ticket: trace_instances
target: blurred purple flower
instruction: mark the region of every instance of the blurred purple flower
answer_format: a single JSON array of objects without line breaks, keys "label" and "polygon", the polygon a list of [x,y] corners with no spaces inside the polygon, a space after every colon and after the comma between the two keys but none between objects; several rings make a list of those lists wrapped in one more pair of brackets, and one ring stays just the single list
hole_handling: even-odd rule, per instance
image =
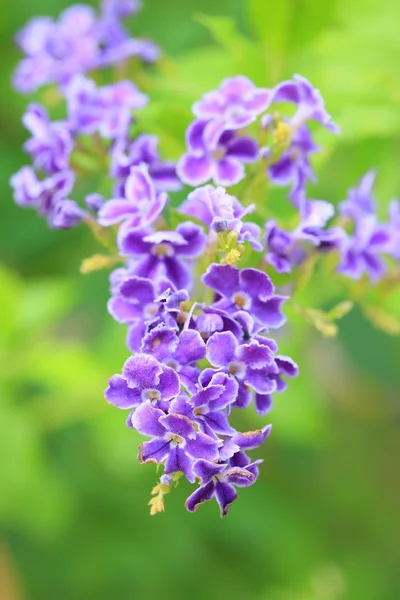
[{"label": "blurred purple flower", "polygon": [[152,180],[145,165],[143,164],[137,167],[132,167],[129,175],[126,180],[124,192],[125,197],[110,200],[104,203],[100,209],[98,215],[98,222],[105,227],[125,220],[124,231],[144,228],[154,223],[162,213],[167,201],[167,197],[165,193],[157,193]]},{"label": "blurred purple flower", "polygon": [[69,164],[69,159],[73,145],[71,134],[67,122],[60,121],[56,122],[50,122],[47,112],[42,106],[35,104],[30,104],[22,119],[26,128],[31,132],[32,136],[24,145],[24,149],[32,156],[33,162],[36,168],[44,171],[48,174],[52,174],[67,168]]},{"label": "blurred purple flower", "polygon": [[125,60],[131,56],[137,55],[146,61],[155,61],[159,55],[159,49],[150,41],[131,38],[121,24],[121,19],[135,10],[135,2],[109,1],[103,2],[101,16],[98,18],[92,7],[84,5],[74,5],[62,12],[57,21],[47,17],[38,17],[29,21],[16,37],[17,44],[26,56],[21,60],[14,75],[14,85],[19,92],[28,93],[43,85],[53,83],[65,84],[75,75]]},{"label": "blurred purple flower", "polygon": [[224,79],[218,89],[205,94],[200,101],[196,102],[193,106],[193,111],[196,117],[200,119],[214,119],[222,121],[227,129],[237,129],[245,127],[254,121],[260,113],[267,109],[270,103],[271,94],[269,90],[261,88],[257,88],[247,77],[241,75],[227,79]]},{"label": "blurred purple flower", "polygon": [[77,133],[90,135],[98,131],[102,137],[114,139],[126,135],[132,120],[132,110],[141,108],[147,104],[148,100],[147,96],[141,93],[134,84],[128,81],[120,81],[114,84],[98,88],[94,82],[82,76],[76,76],[67,86],[65,92],[68,108],[69,120],[72,130]]},{"label": "blurred purple flower", "polygon": [[124,186],[127,178],[130,172],[131,167],[139,165],[143,163],[148,166],[149,174],[153,181],[155,188],[159,191],[173,191],[181,189],[181,183],[176,174],[176,164],[169,162],[162,162],[159,155],[158,148],[158,140],[157,136],[147,134],[138,136],[134,141],[128,141],[123,138],[117,139],[111,151],[111,169],[110,173],[112,177],[117,178],[117,193],[122,195]]},{"label": "blurred purple flower", "polygon": [[339,128],[336,124],[332,122],[332,118],[326,110],[323,98],[318,89],[314,88],[307,79],[299,75],[294,75],[293,79],[281,82],[272,91],[271,103],[292,103],[296,105],[296,111],[289,123],[293,129],[297,129],[310,120],[317,121],[333,133],[339,133]]},{"label": "blurred purple flower", "polygon": [[258,154],[258,145],[251,137],[238,136],[234,131],[225,129],[213,121],[201,120],[195,120],[189,127],[186,133],[186,140],[188,152],[184,154],[178,163],[177,168],[178,175],[183,182],[190,185],[197,186],[205,183],[212,178],[217,185],[228,186],[236,184],[244,177],[245,173],[243,163],[250,163],[256,161]]}]

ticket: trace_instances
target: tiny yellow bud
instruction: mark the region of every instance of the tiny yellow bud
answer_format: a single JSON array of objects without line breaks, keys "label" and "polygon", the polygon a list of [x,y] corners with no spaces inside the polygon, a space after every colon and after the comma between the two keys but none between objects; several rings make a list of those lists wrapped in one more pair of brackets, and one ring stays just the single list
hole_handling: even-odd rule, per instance
[{"label": "tiny yellow bud", "polygon": [[87,274],[99,270],[107,268],[112,268],[119,259],[119,257],[116,257],[99,254],[96,254],[92,256],[83,260],[81,264],[80,271],[83,274]]},{"label": "tiny yellow bud", "polygon": [[291,126],[287,123],[280,121],[274,131],[273,136],[274,141],[275,145],[285,148],[289,147],[292,137],[292,131]]}]

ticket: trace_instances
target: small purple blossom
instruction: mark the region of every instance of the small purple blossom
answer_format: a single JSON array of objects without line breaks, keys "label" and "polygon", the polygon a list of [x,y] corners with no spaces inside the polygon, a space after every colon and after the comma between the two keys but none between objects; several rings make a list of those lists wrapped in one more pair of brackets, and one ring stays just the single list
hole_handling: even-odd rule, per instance
[{"label": "small purple blossom", "polygon": [[111,176],[117,179],[117,190],[120,192],[123,188],[132,167],[137,166],[143,163],[147,165],[150,176],[157,191],[175,191],[181,189],[181,183],[176,174],[176,165],[171,162],[162,162],[158,150],[158,145],[159,141],[157,136],[147,134],[138,136],[134,141],[128,141],[123,138],[116,140],[111,153]]},{"label": "small purple blossom", "polygon": [[136,263],[131,267],[131,273],[143,277],[148,277],[157,280],[162,277],[167,277],[176,288],[187,288],[191,285],[190,262],[201,254],[205,243],[205,236],[201,227],[190,222],[185,222],[177,226],[176,231],[161,231],[151,232],[144,230],[125,228],[121,230],[119,238],[119,246],[122,254],[136,259]]},{"label": "small purple blossom", "polygon": [[200,479],[200,486],[186,501],[186,509],[190,512],[196,511],[202,503],[210,500],[215,497],[220,508],[221,517],[226,516],[230,506],[237,498],[236,487],[247,487],[251,485],[256,481],[256,477],[251,468],[229,467],[227,465],[209,461],[202,459],[198,459],[194,464],[192,471]]},{"label": "small purple blossom", "polygon": [[205,94],[202,99],[193,105],[193,111],[196,117],[200,119],[214,119],[222,121],[227,129],[237,129],[245,127],[254,121],[258,115],[267,109],[270,103],[271,95],[270,91],[262,88],[258,88],[246,76],[237,76],[222,81],[220,87],[216,90]]},{"label": "small purple blossom", "polygon": [[65,93],[68,106],[69,120],[71,127],[75,132],[88,135],[99,132],[102,137],[113,139],[125,135],[132,121],[132,111],[146,105],[148,101],[147,96],[141,93],[131,81],[120,81],[114,84],[98,88],[94,82],[82,76],[77,76],[67,85]]},{"label": "small purple blossom", "polygon": [[304,124],[294,131],[289,147],[284,152],[277,162],[271,164],[268,168],[268,175],[271,182],[279,186],[284,186],[292,185],[290,195],[295,204],[298,204],[297,197],[302,191],[308,180],[315,181],[315,176],[309,158],[310,155],[316,152],[319,148],[314,142],[310,132]]},{"label": "small purple blossom", "polygon": [[341,228],[337,227],[325,229],[326,224],[334,214],[333,205],[325,201],[317,200],[307,200],[303,197],[300,203],[300,222],[293,232],[287,232],[279,228],[275,221],[271,220],[266,223],[266,233],[265,242],[267,250],[265,257],[266,261],[274,267],[278,273],[290,273],[293,267],[299,266],[310,255],[310,248],[314,248],[321,253],[340,248],[345,234]]},{"label": "small purple blossom", "polygon": [[189,399],[182,395],[173,401],[171,405],[171,411],[186,415],[189,418],[196,423],[203,432],[217,439],[219,435],[226,436],[231,436],[236,433],[235,429],[229,424],[228,417],[227,407],[235,402],[238,391],[238,384],[235,379],[220,371],[216,372],[212,369],[205,369],[200,375],[198,381],[193,389],[193,394]]},{"label": "small purple blossom", "polygon": [[285,318],[280,309],[286,297],[274,294],[274,287],[269,277],[261,271],[252,268],[240,270],[229,265],[212,264],[202,278],[203,283],[215,291],[221,298],[215,302],[214,306],[231,313],[241,310],[248,312],[259,322],[268,328],[279,328],[284,324]]},{"label": "small purple blossom", "polygon": [[392,241],[390,227],[385,224],[378,224],[375,214],[371,214],[358,219],[356,223],[354,234],[351,236],[345,236],[341,246],[341,261],[338,267],[338,271],[346,275],[352,279],[358,280],[365,272],[372,283],[376,283],[383,276],[386,271],[386,266],[382,256],[390,254]]},{"label": "small purple blossom", "polygon": [[167,202],[167,196],[163,193],[157,193],[152,180],[145,165],[131,168],[130,173],[126,180],[124,191],[125,197],[109,200],[100,208],[98,220],[101,225],[107,226],[124,221],[125,231],[147,227],[155,222],[161,214]]},{"label": "small purple blossom", "polygon": [[389,209],[389,224],[391,235],[391,252],[396,259],[400,261],[400,201],[396,199],[390,202]]},{"label": "small purple blossom", "polygon": [[258,154],[257,144],[251,137],[238,136],[235,131],[225,129],[215,122],[200,119],[193,122],[189,127],[186,133],[186,140],[188,152],[184,154],[178,163],[177,169],[178,175],[183,182],[195,186],[201,185],[212,179],[217,185],[230,186],[239,182],[245,175],[243,163],[250,163],[256,161]]},{"label": "small purple blossom", "polygon": [[23,122],[26,128],[31,132],[32,136],[24,145],[24,149],[32,156],[35,167],[42,170],[48,174],[53,174],[67,168],[69,164],[69,160],[73,145],[72,139],[68,123],[62,121],[54,122],[50,122],[47,112],[42,106],[35,104],[30,104],[23,117]]},{"label": "small purple blossom", "polygon": [[219,441],[197,430],[194,423],[184,415],[172,413],[166,415],[162,410],[156,408],[147,402],[135,410],[131,418],[132,426],[142,434],[151,437],[151,441],[145,442],[139,447],[139,460],[143,463],[147,462],[164,463],[164,473],[169,474],[182,472],[189,482],[194,483],[195,477],[193,470],[193,465],[196,459],[204,457],[208,460],[215,460],[218,456]]},{"label": "small purple blossom", "polygon": [[162,364],[153,357],[147,354],[134,354],[125,363],[121,375],[113,375],[109,380],[105,395],[106,400],[118,408],[131,410],[144,402],[149,401],[155,406],[168,410],[169,402],[180,394],[180,384],[179,377],[173,369]]},{"label": "small purple blossom", "polygon": [[356,221],[361,217],[375,213],[375,198],[373,192],[376,177],[376,173],[374,170],[370,170],[361,178],[357,186],[349,190],[348,192],[346,201],[339,204],[339,213]]},{"label": "small purple blossom", "polygon": [[43,180],[38,180],[32,167],[26,166],[20,169],[16,174],[12,176],[10,183],[14,191],[14,197],[15,201],[19,206],[36,209],[38,213],[48,218],[49,223],[51,224],[57,205],[66,200],[73,187],[74,180],[74,176],[72,172],[68,170],[58,172]]},{"label": "small purple blossom", "polygon": [[297,129],[310,120],[317,121],[333,133],[338,133],[339,129],[337,125],[332,122],[332,118],[326,110],[323,98],[319,90],[313,87],[307,79],[299,75],[294,75],[293,79],[281,82],[272,91],[271,103],[292,103],[296,105],[296,111],[289,123],[293,129]]},{"label": "small purple blossom", "polygon": [[[207,342],[207,357],[210,363],[215,367],[223,369],[237,380],[239,386],[238,395],[238,406],[247,406],[251,398],[250,389],[255,391],[255,406],[258,413],[263,414],[269,410],[271,402],[271,395],[278,387],[278,382],[281,371],[279,361],[280,356],[275,356],[277,347],[274,341],[266,338],[258,337],[245,344],[240,344],[234,335],[229,332],[215,332]],[[292,363],[295,370],[294,376],[297,372],[297,367]]]}]

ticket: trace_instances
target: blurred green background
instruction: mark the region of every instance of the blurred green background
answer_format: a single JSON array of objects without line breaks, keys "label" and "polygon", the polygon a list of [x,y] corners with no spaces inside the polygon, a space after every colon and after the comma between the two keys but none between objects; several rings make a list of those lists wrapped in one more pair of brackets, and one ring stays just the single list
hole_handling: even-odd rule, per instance
[{"label": "blurred green background", "polygon": [[[105,403],[101,395],[108,377],[119,370],[126,357],[124,328],[111,321],[105,310],[109,286],[104,272],[79,276],[80,260],[98,249],[84,228],[66,232],[50,231],[34,213],[14,207],[7,180],[27,159],[20,150],[26,135],[19,121],[27,101],[10,90],[10,77],[19,55],[12,45],[13,34],[30,17],[40,14],[56,15],[69,3],[59,0],[14,0],[1,7],[0,175],[2,216],[0,223],[0,600],[212,599],[281,600],[397,600],[400,596],[400,411],[400,340],[376,331],[357,309],[340,322],[339,337],[329,341],[300,323],[289,327],[279,344],[301,364],[301,374],[277,400],[270,417],[275,432],[260,453],[264,460],[258,484],[241,493],[228,518],[220,520],[215,503],[206,504],[194,515],[186,513],[182,504],[192,488],[183,482],[166,500],[166,513],[150,518],[147,503],[157,473],[152,465],[140,466],[136,460],[138,437],[124,426],[125,415]],[[382,216],[390,198],[400,194],[400,39],[398,33],[400,6],[397,0],[279,0],[146,0],[143,12],[129,23],[134,33],[153,37],[165,50],[164,76],[154,80],[154,111],[148,117],[154,130],[160,118],[171,129],[170,152],[178,153],[191,102],[226,76],[243,71],[262,85],[270,85],[298,71],[320,87],[330,112],[343,129],[343,136],[334,140],[321,131],[318,140],[328,146],[319,158],[319,180],[313,196],[338,202],[370,165],[378,169],[377,193]],[[242,431],[263,423],[250,409],[239,421]]]}]

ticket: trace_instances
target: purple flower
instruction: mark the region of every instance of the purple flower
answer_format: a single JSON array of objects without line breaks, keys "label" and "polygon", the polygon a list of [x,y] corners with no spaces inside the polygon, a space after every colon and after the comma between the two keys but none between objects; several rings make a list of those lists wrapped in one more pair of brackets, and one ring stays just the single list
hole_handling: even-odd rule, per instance
[{"label": "purple flower", "polygon": [[77,226],[86,217],[86,213],[78,205],[75,201],[69,199],[65,199],[60,201],[55,205],[52,217],[51,218],[50,223],[54,228],[63,229],[67,229]]},{"label": "purple flower", "polygon": [[119,63],[133,56],[137,56],[146,62],[154,62],[160,57],[160,49],[152,42],[146,39],[136,38],[132,38],[121,23],[121,20],[133,13],[138,11],[140,7],[140,3],[133,0],[105,0],[102,4],[102,9],[97,28],[100,48],[99,49],[96,66],[102,67],[110,64]]},{"label": "purple flower", "polygon": [[131,38],[121,24],[121,19],[135,10],[135,3],[129,2],[109,1],[103,3],[101,18],[96,18],[95,12],[91,7],[83,5],[75,5],[62,12],[57,22],[48,17],[33,18],[17,35],[16,40],[25,57],[18,66],[14,76],[14,86],[21,92],[28,93],[43,85],[55,82],[65,84],[75,75],[125,60],[131,56],[137,55],[146,61],[156,60],[160,54],[158,48],[150,41]]},{"label": "purple flower", "polygon": [[[276,383],[276,387],[275,392],[283,392],[287,388],[287,384],[283,377],[284,376],[290,378],[296,377],[299,370],[297,364],[290,357],[283,355],[275,355],[275,362],[278,369],[278,373],[272,374],[270,375],[271,379],[274,379]],[[256,409],[259,414],[264,414],[270,411],[273,404],[271,392],[266,394],[256,392],[254,399]]]},{"label": "purple flower", "polygon": [[116,138],[126,134],[132,119],[132,110],[141,108],[147,104],[148,100],[147,96],[141,93],[134,84],[129,81],[120,81],[111,85],[97,88],[94,82],[82,76],[76,76],[68,85],[65,92],[68,105],[69,120],[73,130],[82,134],[92,134],[97,131],[105,138]]},{"label": "purple flower", "polygon": [[158,407],[168,410],[169,402],[180,393],[180,380],[174,370],[162,364],[153,357],[146,354],[134,354],[125,363],[122,372],[122,376],[117,374],[112,376],[108,382],[108,386],[105,392],[105,397],[108,402],[121,409],[132,409],[147,401]]},{"label": "purple flower", "polygon": [[345,234],[341,228],[335,227],[328,229],[323,229],[327,222],[334,214],[334,208],[330,203],[318,200],[307,200],[303,198],[300,204],[300,222],[296,229],[291,233],[281,230],[273,220],[267,222],[265,243],[267,248],[266,261],[273,266],[280,273],[290,273],[293,266],[298,266],[306,259],[310,252],[310,246],[321,252],[326,252],[340,247]]},{"label": "purple flower", "polygon": [[[242,345],[230,331],[214,333],[207,342],[207,357],[210,363],[215,367],[223,369],[237,380],[239,386],[238,403],[240,407],[248,406],[251,398],[250,389],[254,390],[256,394],[256,408],[260,415],[266,412],[265,406],[269,404],[270,394],[277,389],[277,378],[280,372],[279,367],[275,359],[276,343],[272,340],[260,337]],[[268,401],[264,401],[264,396],[268,396]]]},{"label": "purple flower", "polygon": [[372,283],[376,283],[384,274],[386,270],[386,266],[382,258],[382,254],[390,254],[392,241],[390,227],[378,223],[375,215],[371,214],[358,219],[355,230],[354,235],[344,237],[341,247],[341,262],[337,270],[346,275],[352,279],[359,280],[364,273],[367,274]]},{"label": "purple flower", "polygon": [[203,283],[222,297],[213,306],[231,313],[240,310],[248,312],[259,322],[267,327],[278,328],[284,324],[285,318],[279,309],[286,298],[282,296],[274,295],[274,287],[267,274],[252,268],[240,270],[228,265],[212,264],[202,278]]},{"label": "purple flower", "polygon": [[290,145],[284,152],[278,161],[268,167],[268,174],[271,181],[278,186],[287,186],[292,184],[291,197],[296,205],[298,205],[297,196],[303,189],[308,180],[315,181],[315,176],[310,163],[309,155],[316,152],[319,148],[313,141],[311,134],[306,126],[301,126],[295,130],[291,139]]},{"label": "purple flower", "polygon": [[27,110],[23,117],[23,122],[26,128],[31,132],[32,136],[24,145],[24,149],[32,155],[33,160],[35,167],[44,171],[49,174],[55,173],[68,167],[73,144],[68,125],[66,122],[50,122],[48,116],[47,111],[39,105],[31,104]]},{"label": "purple flower", "polygon": [[[189,299],[188,293],[184,290],[175,290],[170,281],[161,278],[157,283],[149,279],[136,276],[125,272],[121,273],[114,272],[112,278],[112,296],[108,303],[108,309],[112,317],[119,323],[126,323],[130,325],[127,338],[127,347],[133,352],[138,352],[141,348],[152,344],[150,353],[160,359],[161,353],[165,356],[170,354],[171,350],[159,345],[161,340],[156,337],[157,327],[163,326],[168,330],[172,330],[171,339],[175,349],[180,343],[183,332],[178,340],[177,333],[178,327],[177,322],[181,314],[181,304]],[[151,327],[150,331],[145,339],[146,331]],[[153,349],[158,348],[158,353]]]},{"label": "purple flower", "polygon": [[142,4],[141,0],[103,0],[101,4],[102,10],[102,14],[107,17],[125,18],[140,11]]},{"label": "purple flower", "polygon": [[392,200],[389,206],[389,225],[391,233],[391,252],[396,259],[400,260],[400,200]]},{"label": "purple flower", "polygon": [[293,80],[284,81],[279,84],[273,89],[272,94],[271,103],[289,102],[296,104],[296,112],[290,120],[290,124],[293,129],[297,129],[310,120],[317,121],[333,133],[338,133],[339,129],[337,125],[333,123],[331,117],[325,108],[324,100],[318,89],[314,88],[307,79],[299,75],[294,75]]},{"label": "purple flower", "polygon": [[237,129],[242,128],[253,122],[261,112],[267,109],[270,103],[271,94],[269,90],[256,87],[246,76],[237,76],[235,77],[223,80],[219,88],[204,95],[202,99],[194,104],[193,111],[197,118],[202,119],[215,119],[223,121],[227,129]]},{"label": "purple flower", "polygon": [[187,510],[191,512],[196,511],[201,504],[215,497],[219,505],[220,509],[221,517],[226,516],[230,506],[237,498],[236,487],[247,487],[251,485],[256,481],[256,477],[250,468],[230,467],[225,464],[221,464],[202,459],[197,460],[192,468],[193,473],[200,479],[200,486],[186,501],[185,505]]},{"label": "purple flower", "polygon": [[188,152],[184,154],[178,163],[177,170],[180,179],[185,183],[195,186],[205,183],[212,178],[217,185],[228,186],[236,184],[244,177],[245,173],[243,163],[253,162],[257,159],[258,153],[257,143],[250,137],[239,137],[234,131],[224,129],[216,122],[204,120],[196,120],[189,127],[186,133],[186,141],[188,148]]},{"label": "purple flower", "polygon": [[131,167],[140,165],[142,162],[148,166],[149,174],[153,181],[155,188],[159,191],[174,191],[180,189],[181,185],[176,173],[176,165],[168,162],[161,162],[158,150],[158,138],[153,135],[145,134],[137,137],[134,141],[130,142],[123,138],[116,140],[111,152],[111,176],[118,179],[118,191],[123,190],[126,180],[129,175]]},{"label": "purple flower", "polygon": [[[113,294],[108,303],[108,309],[112,317],[119,323],[130,323],[138,321],[142,324],[144,334],[144,325],[146,321],[154,317],[160,308],[155,301],[159,290],[155,290],[154,283],[149,279],[136,276],[127,275],[124,273],[121,281],[114,285]],[[140,336],[139,341],[140,342],[142,336]],[[139,350],[138,346],[135,350]]]},{"label": "purple flower", "polygon": [[14,82],[17,89],[25,93],[30,92],[44,84],[55,82],[64,82],[73,75],[84,71],[92,67],[96,62],[98,51],[98,43],[95,32],[96,23],[94,10],[90,6],[76,5],[65,10],[60,16],[58,21],[54,22],[51,18],[41,17],[31,20],[17,35],[16,42],[26,55],[25,59],[21,62],[15,74]]},{"label": "purple flower", "polygon": [[146,402],[136,409],[132,416],[132,426],[142,434],[151,437],[151,441],[145,442],[139,447],[139,459],[141,463],[152,462],[165,464],[164,473],[169,474],[182,472],[189,482],[193,483],[196,479],[193,470],[194,459],[203,458],[214,461],[218,456],[218,450],[219,442],[213,438],[197,430],[194,423],[184,415],[172,413],[167,414]]},{"label": "purple flower", "polygon": [[205,237],[201,227],[190,222],[179,224],[176,231],[159,231],[152,233],[145,230],[134,229],[130,230],[128,226],[121,229],[119,239],[119,247],[122,254],[126,256],[137,258],[137,262],[131,269],[132,274],[157,280],[161,277],[166,277],[178,289],[190,287],[191,281],[190,269],[187,262],[200,255],[205,243]]},{"label": "purple flower", "polygon": [[223,187],[215,187],[211,185],[206,185],[196,189],[188,195],[188,199],[183,202],[179,208],[179,212],[197,219],[210,227],[215,218],[219,218],[227,222],[234,219],[240,219],[247,214],[254,210],[254,204],[246,208],[242,206],[237,198],[228,194]]},{"label": "purple flower", "polygon": [[74,176],[72,172],[67,170],[58,172],[46,179],[41,181],[37,179],[34,171],[32,167],[24,166],[16,174],[12,176],[10,183],[14,190],[14,197],[15,201],[19,206],[33,208],[48,218],[50,223],[56,206],[60,202],[65,200],[72,189],[74,181]]},{"label": "purple flower", "polygon": [[339,204],[339,212],[343,215],[351,218],[357,221],[361,217],[375,213],[375,198],[373,194],[373,188],[376,177],[376,171],[370,170],[360,179],[359,184],[355,187],[350,189],[348,192],[346,201]]},{"label": "purple flower", "polygon": [[98,217],[99,223],[104,226],[108,226],[125,220],[125,231],[146,227],[155,222],[161,214],[165,206],[167,199],[166,193],[157,193],[151,178],[145,165],[141,165],[137,167],[133,167],[125,183],[125,198],[112,199],[105,203],[100,209]]},{"label": "purple flower", "polygon": [[180,413],[188,417],[198,425],[200,430],[214,438],[218,439],[218,435],[227,436],[231,436],[237,432],[230,425],[228,421],[228,414],[225,409],[236,400],[238,389],[238,385],[235,379],[222,372],[216,372],[211,369],[206,369],[201,373],[193,394],[189,399],[182,395],[175,399],[171,404],[171,411]]},{"label": "purple flower", "polygon": [[85,203],[88,209],[94,213],[98,213],[98,212],[103,205],[105,201],[105,199],[101,194],[95,193],[90,193],[92,194],[88,194],[85,198]]}]

